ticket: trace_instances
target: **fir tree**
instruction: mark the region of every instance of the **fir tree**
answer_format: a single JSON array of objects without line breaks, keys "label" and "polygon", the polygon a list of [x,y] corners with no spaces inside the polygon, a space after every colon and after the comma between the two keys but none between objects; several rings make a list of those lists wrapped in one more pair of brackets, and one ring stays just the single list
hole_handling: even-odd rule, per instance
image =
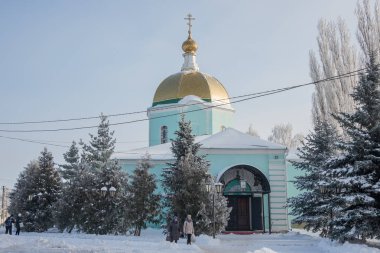
[{"label": "fir tree", "polygon": [[341,204],[337,205],[334,211],[333,231],[332,238],[342,241],[358,238],[363,240],[374,237],[380,238],[380,75],[379,66],[375,61],[376,57],[372,55],[367,66],[367,72],[360,77],[360,80],[354,91],[353,96],[356,106],[355,112],[351,114],[346,113],[342,113],[336,117],[349,138],[339,143],[337,146],[343,150],[342,154],[329,162],[329,168],[327,176],[334,177],[341,190],[336,200]]},{"label": "fir tree", "polygon": [[168,163],[168,168],[164,170],[162,175],[163,179],[163,186],[166,196],[164,204],[172,215],[177,215],[181,222],[183,223],[187,214],[191,214],[194,220],[195,232],[199,234],[203,232],[197,224],[197,221],[200,220],[200,212],[203,204],[208,202],[208,195],[206,191],[205,182],[209,179],[208,170],[209,163],[206,161],[204,156],[198,154],[200,144],[194,142],[194,135],[192,135],[190,122],[185,122],[183,115],[179,123],[179,130],[175,131],[176,137],[172,142],[172,150],[175,160],[173,163]]},{"label": "fir tree", "polygon": [[62,165],[60,165],[60,169],[61,177],[69,184],[75,178],[78,171],[79,163],[80,162],[79,151],[75,141],[73,141],[68,151],[63,155],[65,160],[66,164]]},{"label": "fir tree", "polygon": [[88,145],[81,142],[83,146],[84,153],[82,155],[82,159],[90,163],[94,169],[98,169],[110,160],[112,155],[114,151],[116,139],[113,137],[114,131],[109,131],[109,120],[108,122],[107,117],[102,114],[101,113],[100,118],[101,121],[98,127],[97,135],[90,134],[90,144]]},{"label": "fir tree", "polygon": [[[80,189],[85,198],[81,211],[81,221],[80,219],[81,230],[87,233],[104,234],[116,234],[120,233],[125,234],[128,230],[129,226],[129,222],[127,219],[127,211],[128,201],[126,189],[127,183],[127,175],[121,169],[117,162],[118,161],[110,160],[100,168],[100,171],[93,172],[92,167],[85,168],[84,172],[81,176],[80,181],[84,187]],[[106,191],[102,192],[102,187]],[[114,192],[111,191],[113,187]]]},{"label": "fir tree", "polygon": [[22,213],[26,231],[32,231],[43,232],[54,225],[53,210],[54,205],[60,195],[61,185],[61,180],[57,171],[54,167],[54,164],[52,154],[45,148],[38,160],[38,162],[33,162],[28,165],[24,173],[21,174],[11,197],[11,202],[21,201],[17,204],[14,202],[12,211],[16,213]]},{"label": "fir tree", "polygon": [[298,151],[300,161],[291,162],[296,168],[304,171],[304,175],[296,177],[295,187],[303,193],[288,200],[289,205],[292,209],[291,214],[297,216],[292,222],[300,224],[305,224],[305,229],[315,232],[320,231],[321,236],[329,236],[331,219],[330,219],[333,202],[332,203],[333,195],[327,194],[327,189],[331,189],[334,183],[330,177],[323,176],[326,169],[326,161],[334,157],[337,153],[335,144],[338,140],[338,136],[337,131],[330,123],[321,121],[316,121],[314,131],[307,136]]},{"label": "fir tree", "polygon": [[212,203],[213,201],[213,194],[214,198],[215,233],[219,234],[226,229],[225,228],[228,224],[229,217],[232,207],[228,207],[227,198],[222,195],[221,193],[217,194],[215,187],[212,187],[212,191],[208,195],[208,200],[206,203],[202,203],[201,209],[199,213],[200,219],[197,224],[204,233],[208,235],[213,235],[213,226],[214,218],[212,213],[213,209]]},{"label": "fir tree", "polygon": [[[79,193],[81,197],[81,211],[77,221],[79,229],[85,232],[98,234],[119,233],[126,233],[128,229],[128,221],[126,217],[127,194],[126,190],[127,182],[127,174],[122,171],[120,166],[116,160],[110,159],[113,152],[116,140],[113,136],[114,132],[109,130],[109,123],[106,116],[100,115],[101,122],[98,127],[97,135],[90,134],[90,141],[89,145],[83,144],[83,151],[80,165],[81,171],[78,177]],[[106,190],[103,197],[101,190],[104,186]],[[114,195],[112,195],[111,188],[116,190]]]},{"label": "fir tree", "polygon": [[151,223],[156,224],[160,221],[160,195],[155,194],[156,187],[156,183],[155,176],[149,173],[149,169],[153,168],[153,165],[149,162],[150,158],[147,153],[138,163],[136,168],[133,173],[131,177],[132,181],[129,187],[129,194],[131,195],[129,207],[128,207],[131,223],[134,229],[134,236],[140,236],[142,228],[146,228],[147,222]]},{"label": "fir tree", "polygon": [[[31,193],[34,192],[33,179],[36,177],[33,175],[37,174],[39,169],[37,161],[31,161],[20,174],[14,187],[14,189],[10,194],[10,205],[8,211],[12,214],[16,214],[20,213],[24,216],[29,213],[29,210],[31,207],[29,198],[33,198],[32,197]],[[28,225],[27,223],[24,224]],[[28,229],[28,227],[25,228]]]},{"label": "fir tree", "polygon": [[66,164],[60,166],[60,172],[64,181],[63,185],[61,198],[57,201],[56,205],[55,220],[59,229],[62,231],[66,229],[70,233],[77,224],[77,217],[80,212],[82,202],[80,200],[80,196],[77,191],[79,184],[78,180],[80,171],[80,162],[79,151],[76,145],[76,142],[73,141],[68,151],[63,155],[66,162]]}]

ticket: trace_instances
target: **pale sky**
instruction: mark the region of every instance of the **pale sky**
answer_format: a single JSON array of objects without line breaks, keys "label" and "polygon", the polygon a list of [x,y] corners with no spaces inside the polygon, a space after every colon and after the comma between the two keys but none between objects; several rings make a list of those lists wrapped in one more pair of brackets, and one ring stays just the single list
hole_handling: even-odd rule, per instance
[{"label": "pale sky", "polygon": [[[345,19],[355,39],[356,20],[355,16],[356,0],[320,0],[316,1],[284,0],[257,1],[249,0],[224,1],[218,0],[201,1],[156,0],[124,1],[69,0],[61,1],[35,1],[1,0],[0,5],[0,123],[62,119],[112,114],[146,110],[151,104],[155,90],[164,78],[179,71],[183,62],[181,44],[187,38],[186,14],[191,13],[196,19],[193,23],[192,35],[198,44],[197,61],[201,71],[212,75],[222,82],[231,96],[235,96],[310,82],[308,62],[309,49],[316,49],[317,24],[319,19],[335,20],[340,16]],[[232,105],[236,111],[234,128],[246,132],[251,122],[261,137],[266,139],[275,123],[292,123],[294,132],[307,134],[311,127],[311,95],[314,90],[312,86]],[[0,138],[0,185],[13,186],[19,174],[30,161],[37,158],[45,146],[52,152],[56,163],[63,163],[62,155],[68,148]],[[65,146],[69,146],[72,140],[88,140],[88,133],[95,133],[96,128],[83,130],[31,133],[17,133],[0,131],[1,136],[31,140]],[[138,123],[126,124],[113,127],[117,141],[116,150],[123,151],[148,145],[148,121]],[[15,125],[0,124],[0,130],[51,129],[97,125],[98,119],[68,122]],[[146,113],[134,116],[112,117],[110,123],[146,118]]]}]

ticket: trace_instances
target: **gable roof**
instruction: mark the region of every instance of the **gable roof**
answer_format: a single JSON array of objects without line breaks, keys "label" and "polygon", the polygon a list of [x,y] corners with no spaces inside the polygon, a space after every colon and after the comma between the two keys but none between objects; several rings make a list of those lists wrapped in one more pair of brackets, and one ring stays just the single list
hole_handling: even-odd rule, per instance
[{"label": "gable roof", "polygon": [[217,133],[201,141],[202,149],[262,149],[275,149],[284,150],[287,148],[282,145],[269,142],[254,136],[244,133],[232,128],[228,128],[223,131]]},{"label": "gable roof", "polygon": [[[212,135],[195,136],[195,142],[201,144],[201,150],[208,149],[231,149],[254,150],[286,150],[286,147],[282,145],[269,142],[242,132],[232,128],[228,128],[223,131],[217,133]],[[117,159],[124,160],[138,160],[147,153],[150,155],[152,160],[169,160],[173,159],[173,155],[171,151],[171,142],[169,143],[161,144],[153,146],[136,149],[121,153],[115,156]]]}]

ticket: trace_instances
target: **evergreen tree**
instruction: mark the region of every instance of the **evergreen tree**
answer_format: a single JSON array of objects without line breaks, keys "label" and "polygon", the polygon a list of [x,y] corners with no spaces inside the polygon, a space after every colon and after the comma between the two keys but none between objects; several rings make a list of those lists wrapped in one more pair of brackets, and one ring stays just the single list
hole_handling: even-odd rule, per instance
[{"label": "evergreen tree", "polygon": [[110,160],[100,168],[100,171],[95,171],[90,167],[85,168],[80,178],[81,185],[83,185],[80,190],[85,198],[81,209],[80,222],[81,231],[82,230],[87,233],[104,234],[116,234],[120,233],[125,234],[128,230],[129,226],[129,222],[127,219],[127,212],[126,208],[129,202],[127,196],[126,188],[127,184],[127,175],[123,172],[118,164],[116,160]]},{"label": "evergreen tree", "polygon": [[200,148],[200,144],[194,142],[194,135],[192,135],[190,121],[186,122],[183,116],[179,122],[179,130],[175,131],[176,137],[172,142],[172,146],[171,149],[175,158],[174,163],[168,163],[168,168],[164,170],[162,175],[163,179],[163,187],[166,194],[165,202],[164,203],[171,215],[177,215],[182,224],[185,219],[187,214],[191,214],[194,220],[195,232],[199,234],[204,232],[197,222],[201,219],[201,215],[202,205],[209,202],[208,195],[206,191],[205,182],[209,181],[209,177],[208,171],[209,163],[205,160],[205,156],[198,154]]},{"label": "evergreen tree", "polygon": [[12,206],[11,211],[15,213],[22,213],[26,231],[34,231],[41,232],[45,231],[49,228],[53,227],[54,223],[53,214],[53,207],[60,194],[61,186],[61,180],[57,171],[54,167],[53,157],[51,153],[45,148],[38,160],[38,162],[31,162],[20,176],[14,191],[11,195],[11,200]]},{"label": "evergreen tree", "polygon": [[295,161],[291,163],[298,169],[304,171],[304,175],[296,177],[295,187],[303,193],[288,200],[289,205],[292,209],[290,214],[297,216],[292,222],[300,224],[304,223],[306,229],[314,232],[321,231],[321,236],[329,236],[331,219],[330,219],[332,207],[334,204],[332,194],[327,194],[327,189],[331,189],[333,185],[332,179],[323,175],[326,171],[326,161],[333,158],[337,153],[335,144],[338,140],[337,130],[329,123],[325,121],[316,121],[314,131],[307,136],[298,151],[300,161]]},{"label": "evergreen tree", "polygon": [[77,146],[75,141],[73,141],[68,151],[63,155],[64,159],[67,163],[63,165],[60,165],[60,170],[61,176],[69,185],[72,180],[76,178],[76,173],[77,175],[80,159],[79,154],[79,150]]},{"label": "evergreen tree", "polygon": [[215,234],[219,234],[226,229],[225,228],[228,224],[229,217],[232,207],[228,207],[227,198],[222,195],[221,193],[217,194],[215,187],[212,187],[212,191],[208,195],[208,200],[206,203],[202,203],[201,209],[199,213],[200,219],[198,222],[198,225],[203,232],[208,235],[213,235],[213,224],[214,220],[213,215],[213,208],[212,204],[213,200],[213,194],[214,196],[214,205],[215,227]]},{"label": "evergreen tree", "polygon": [[101,114],[100,117],[101,121],[98,127],[97,135],[90,134],[90,144],[88,145],[81,142],[83,146],[84,153],[82,155],[82,159],[90,163],[91,166],[95,169],[99,169],[106,163],[110,160],[112,155],[114,151],[116,139],[113,137],[114,131],[109,131],[109,122],[105,115]]},{"label": "evergreen tree", "polygon": [[[8,211],[12,214],[16,214],[21,213],[24,217],[29,211],[30,205],[29,200],[29,196],[32,197],[31,192],[34,192],[33,179],[37,173],[39,168],[37,161],[31,161],[20,174],[14,187],[14,190],[10,192],[10,205]],[[24,223],[27,225],[29,224]]]},{"label": "evergreen tree", "polygon": [[353,96],[356,106],[355,112],[351,114],[346,113],[342,113],[336,117],[342,128],[350,138],[337,144],[343,150],[342,154],[329,162],[329,168],[327,176],[333,177],[341,189],[340,193],[337,197],[337,201],[341,205],[337,205],[334,211],[333,231],[332,238],[342,241],[358,238],[363,239],[375,237],[380,237],[380,75],[379,66],[375,61],[376,57],[373,53],[367,65],[367,72],[360,77],[360,80],[354,91]]},{"label": "evergreen tree", "polygon": [[[109,123],[106,116],[102,115],[100,117],[101,121],[98,127],[97,135],[90,134],[90,141],[89,145],[83,144],[83,151],[80,165],[81,169],[78,177],[79,193],[81,197],[81,211],[77,221],[79,230],[89,233],[103,234],[112,233],[126,233],[128,229],[128,221],[126,216],[127,194],[126,188],[127,186],[127,174],[121,170],[121,168],[117,161],[111,158],[116,140],[113,136],[114,132],[109,130]],[[106,189],[104,197],[101,190],[104,187]],[[116,190],[113,196],[111,188]]]},{"label": "evergreen tree", "polygon": [[134,236],[140,236],[142,228],[146,228],[147,222],[151,223],[156,224],[160,221],[159,213],[161,212],[160,207],[160,195],[154,193],[156,189],[156,181],[155,176],[149,173],[149,169],[153,168],[153,166],[150,162],[150,157],[147,153],[138,163],[131,177],[132,181],[129,187],[129,194],[131,195],[129,207],[129,216],[131,220],[131,223],[134,229]]},{"label": "evergreen tree", "polygon": [[76,145],[76,142],[73,141],[68,151],[63,155],[66,162],[66,164],[60,166],[60,172],[63,179],[64,180],[61,197],[56,204],[55,220],[58,227],[61,231],[66,229],[70,233],[77,224],[77,218],[81,208],[82,203],[80,200],[81,196],[78,194],[77,190],[79,186],[78,180],[80,171],[80,162],[79,151]]}]

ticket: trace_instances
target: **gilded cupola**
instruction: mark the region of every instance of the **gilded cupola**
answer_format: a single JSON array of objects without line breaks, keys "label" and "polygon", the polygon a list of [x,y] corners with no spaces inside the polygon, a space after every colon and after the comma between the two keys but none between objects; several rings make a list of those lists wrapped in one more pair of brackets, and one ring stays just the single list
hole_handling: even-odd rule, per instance
[{"label": "gilded cupola", "polygon": [[211,103],[224,104],[228,107],[230,107],[229,102],[229,96],[223,85],[213,76],[200,72],[196,60],[196,54],[198,47],[196,41],[192,39],[191,28],[192,26],[191,21],[195,19],[189,14],[187,18],[189,27],[188,34],[188,38],[183,42],[182,46],[184,61],[181,72],[171,75],[163,80],[158,87],[153,98],[153,106],[164,104],[172,104],[177,103],[184,98],[191,95],[199,97],[203,101]]}]

